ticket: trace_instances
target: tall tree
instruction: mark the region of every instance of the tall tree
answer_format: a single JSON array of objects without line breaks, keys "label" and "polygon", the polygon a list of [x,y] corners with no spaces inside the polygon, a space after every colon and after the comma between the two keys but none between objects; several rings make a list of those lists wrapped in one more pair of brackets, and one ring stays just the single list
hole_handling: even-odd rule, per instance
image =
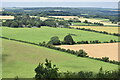
[{"label": "tall tree", "polygon": [[69,44],[70,45],[75,44],[75,42],[70,34],[64,37],[64,42],[65,44]]}]

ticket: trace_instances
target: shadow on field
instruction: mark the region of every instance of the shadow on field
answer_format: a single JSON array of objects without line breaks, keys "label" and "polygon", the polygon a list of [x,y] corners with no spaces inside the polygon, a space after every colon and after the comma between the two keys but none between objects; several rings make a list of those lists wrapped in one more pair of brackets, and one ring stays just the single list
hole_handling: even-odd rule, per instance
[{"label": "shadow on field", "polygon": [[5,61],[6,59],[6,57],[10,56],[6,54],[2,54],[2,61]]}]

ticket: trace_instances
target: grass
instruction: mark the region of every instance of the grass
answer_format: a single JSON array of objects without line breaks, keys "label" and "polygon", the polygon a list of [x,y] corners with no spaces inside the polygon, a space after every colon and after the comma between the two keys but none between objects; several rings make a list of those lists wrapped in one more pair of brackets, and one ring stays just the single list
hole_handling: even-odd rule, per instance
[{"label": "grass", "polygon": [[73,25],[78,26],[94,26],[96,24],[92,24],[82,23],[76,22],[78,23],[72,23]]},{"label": "grass", "polygon": [[76,34],[72,36],[75,41],[82,41],[82,40],[86,41],[86,40],[88,41],[93,40],[91,41],[95,40],[106,41],[110,41],[111,39],[113,40],[117,40],[118,42],[118,37],[116,36],[109,35],[97,33],[88,31],[79,30],[73,29],[63,28],[59,28],[45,27],[45,26],[41,28],[14,28],[2,27],[2,35],[5,37],[16,39],[23,40],[31,42],[40,43],[38,42],[43,42],[43,41],[47,42],[49,41],[51,37],[56,36],[58,36],[62,42],[64,38],[64,37],[69,34]]},{"label": "grass", "polygon": [[90,29],[98,31],[105,31],[111,33],[119,33],[118,30],[120,27],[112,27],[106,26],[108,27],[102,26],[72,26],[70,27],[79,28],[83,28]]},{"label": "grass", "polygon": [[60,71],[60,72],[64,72],[68,70],[68,71],[77,72],[82,70],[83,71],[92,71],[96,73],[99,71],[100,67],[103,67],[103,70],[117,70],[118,68],[118,66],[117,65],[104,62],[91,59],[78,57],[75,56],[64,52],[61,52],[54,50],[42,47],[40,47],[29,44],[22,43],[8,40],[3,40],[3,66],[2,64],[3,70],[3,78],[14,78],[15,76],[19,76],[19,78],[30,78],[34,77],[35,73],[34,70],[38,64],[40,61],[40,63],[44,62],[45,58],[49,58],[47,59],[52,60],[53,64],[56,64]]}]

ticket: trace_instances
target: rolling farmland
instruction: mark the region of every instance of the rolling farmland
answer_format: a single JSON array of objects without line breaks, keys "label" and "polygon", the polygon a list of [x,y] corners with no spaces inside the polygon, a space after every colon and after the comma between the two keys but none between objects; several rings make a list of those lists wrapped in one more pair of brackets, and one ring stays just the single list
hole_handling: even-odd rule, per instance
[{"label": "rolling farmland", "polygon": [[50,16],[52,17],[61,18],[65,18],[63,19],[67,20],[71,19],[76,18],[83,22],[86,20],[93,23],[95,22],[99,22],[102,23],[107,26],[119,26],[117,24],[113,24],[110,20],[109,22],[109,19],[97,18],[85,18],[81,17],[79,18],[76,16]]},{"label": "rolling farmland", "polygon": [[[117,9],[110,8],[106,8],[86,7],[85,8],[81,7],[49,7],[49,5],[43,7],[46,3],[41,6],[38,2],[27,4],[19,2],[22,6],[18,8],[16,3],[16,7],[12,7],[12,2],[10,2],[11,7],[4,7],[2,11],[4,16],[0,16],[0,20],[2,21],[2,25],[0,27],[0,43],[1,41],[0,50],[1,54],[0,60],[2,63],[0,73],[0,78],[13,78],[16,80],[23,78],[29,78],[37,80],[44,79],[61,78],[70,79],[68,78],[74,79],[79,78],[83,79],[84,78],[99,78],[100,80],[104,78],[107,79],[111,78],[113,79],[117,77],[120,72],[118,68],[120,64],[119,55],[119,49],[118,45],[120,44],[120,34],[118,30],[119,29],[119,25],[120,20],[118,18],[118,14],[116,11]],[[41,7],[37,7],[38,4]],[[64,1],[61,3],[65,4]],[[35,5],[36,7],[31,6]],[[73,1],[71,5],[73,5]],[[80,5],[79,3],[76,4]],[[29,5],[29,7],[26,6]],[[54,6],[56,5],[51,5]]]},{"label": "rolling farmland", "polygon": [[54,65],[55,63],[60,70],[60,71],[64,72],[68,70],[75,72],[77,72],[81,70],[84,71],[89,71],[98,72],[100,67],[103,67],[103,70],[117,70],[118,68],[118,66],[117,65],[104,62],[96,60],[86,58],[78,57],[75,56],[67,53],[61,52],[54,50],[42,47],[40,47],[28,44],[18,42],[7,40],[3,40],[3,66],[2,64],[3,70],[3,78],[13,78],[17,76],[20,78],[22,77],[26,78],[30,78],[34,77],[34,70],[40,61],[40,63],[43,62],[44,62],[45,58],[48,58],[50,61],[51,59]]}]

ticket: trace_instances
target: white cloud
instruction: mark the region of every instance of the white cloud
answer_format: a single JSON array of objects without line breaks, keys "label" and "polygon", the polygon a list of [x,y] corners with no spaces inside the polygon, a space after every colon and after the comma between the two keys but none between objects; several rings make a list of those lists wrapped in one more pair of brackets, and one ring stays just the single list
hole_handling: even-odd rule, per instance
[{"label": "white cloud", "polygon": [[0,1],[5,2],[119,2],[119,0],[0,0]]}]

